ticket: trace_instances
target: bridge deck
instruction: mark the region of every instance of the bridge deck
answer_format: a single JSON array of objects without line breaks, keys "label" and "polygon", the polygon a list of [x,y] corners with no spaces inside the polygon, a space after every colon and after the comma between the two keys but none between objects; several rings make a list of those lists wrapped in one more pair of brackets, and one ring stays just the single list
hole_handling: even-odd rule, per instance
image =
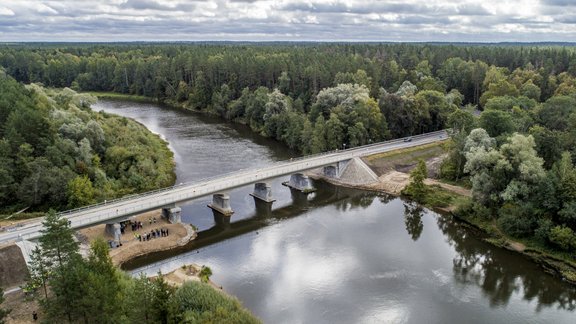
[{"label": "bridge deck", "polygon": [[[242,170],[192,183],[182,184],[171,187],[119,199],[60,213],[70,220],[73,230],[107,222],[112,222],[124,219],[130,216],[195,199],[201,197],[278,177],[301,172],[329,165],[356,157],[360,157],[445,140],[448,136],[444,130],[420,135],[412,136],[410,141],[399,139],[338,151],[334,151],[275,163],[263,168]],[[29,240],[39,237],[42,227],[41,220],[36,220],[25,224],[20,228],[0,234],[0,243],[24,239]]]}]

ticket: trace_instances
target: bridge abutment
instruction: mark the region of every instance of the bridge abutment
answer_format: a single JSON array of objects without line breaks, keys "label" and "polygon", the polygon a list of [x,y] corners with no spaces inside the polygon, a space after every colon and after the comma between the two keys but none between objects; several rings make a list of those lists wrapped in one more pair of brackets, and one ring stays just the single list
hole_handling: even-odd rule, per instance
[{"label": "bridge abutment", "polygon": [[339,179],[344,171],[348,165],[350,161],[351,160],[347,160],[343,161],[337,162],[335,164],[326,166],[322,168],[323,175],[328,178]]},{"label": "bridge abutment", "polygon": [[284,182],[283,185],[287,186],[293,189],[300,191],[304,193],[308,193],[312,192],[316,190],[312,185],[311,181],[308,176],[305,175],[301,173],[295,173],[297,174],[292,174],[289,181],[288,182]]},{"label": "bridge abutment", "polygon": [[213,195],[213,200],[211,204],[208,204],[208,207],[226,216],[231,216],[234,212],[231,207],[230,204],[230,198],[228,194],[224,193],[218,193]]}]

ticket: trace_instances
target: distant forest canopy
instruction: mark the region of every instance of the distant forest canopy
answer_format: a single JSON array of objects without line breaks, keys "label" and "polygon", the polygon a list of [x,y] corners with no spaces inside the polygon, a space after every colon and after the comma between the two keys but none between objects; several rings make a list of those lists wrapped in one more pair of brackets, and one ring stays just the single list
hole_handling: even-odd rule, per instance
[{"label": "distant forest canopy", "polygon": [[44,211],[50,208],[61,210],[78,207],[134,193],[172,185],[174,180],[172,153],[162,139],[152,134],[143,126],[126,118],[94,112],[88,106],[97,99],[85,94],[79,94],[70,89],[58,90],[47,90],[35,84],[25,86],[0,71],[0,213],[10,213],[29,206],[28,211]]},{"label": "distant forest canopy", "polygon": [[278,140],[307,154],[339,148],[345,143],[348,147],[445,128],[448,116],[459,107],[469,103],[478,107],[503,106],[531,108],[555,95],[573,93],[576,86],[576,53],[573,47],[540,46],[502,46],[411,44],[356,44],[322,43],[296,44],[287,43],[269,44],[119,44],[40,44],[6,45],[0,49],[0,65],[17,80],[26,83],[40,83],[52,87],[68,87],[83,91],[105,91],[146,96],[170,103],[213,113],[227,119],[246,123],[255,131]]}]

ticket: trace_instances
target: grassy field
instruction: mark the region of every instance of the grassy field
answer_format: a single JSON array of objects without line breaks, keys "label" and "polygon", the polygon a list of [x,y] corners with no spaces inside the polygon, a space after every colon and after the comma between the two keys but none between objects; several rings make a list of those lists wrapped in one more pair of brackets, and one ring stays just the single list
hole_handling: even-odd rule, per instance
[{"label": "grassy field", "polygon": [[87,92],[87,93],[96,97],[105,99],[122,100],[126,100],[140,102],[154,102],[156,101],[152,98],[144,96],[137,95],[123,94],[112,92]]},{"label": "grassy field", "polygon": [[[402,149],[376,154],[362,158],[379,176],[391,170],[396,170],[406,172],[421,159],[427,161],[441,156],[446,153],[445,146],[446,141],[438,142]],[[435,173],[436,167],[429,166],[429,169],[434,169],[432,173]]]}]

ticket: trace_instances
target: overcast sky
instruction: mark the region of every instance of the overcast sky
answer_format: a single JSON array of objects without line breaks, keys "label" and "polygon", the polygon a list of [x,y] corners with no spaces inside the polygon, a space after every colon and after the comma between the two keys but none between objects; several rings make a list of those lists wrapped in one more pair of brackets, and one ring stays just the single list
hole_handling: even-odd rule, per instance
[{"label": "overcast sky", "polygon": [[576,41],[576,0],[331,0],[212,0],[206,1],[180,0],[0,0],[0,41],[161,41],[230,40],[269,41],[273,40],[364,41],[449,41],[472,42],[532,41]]}]

